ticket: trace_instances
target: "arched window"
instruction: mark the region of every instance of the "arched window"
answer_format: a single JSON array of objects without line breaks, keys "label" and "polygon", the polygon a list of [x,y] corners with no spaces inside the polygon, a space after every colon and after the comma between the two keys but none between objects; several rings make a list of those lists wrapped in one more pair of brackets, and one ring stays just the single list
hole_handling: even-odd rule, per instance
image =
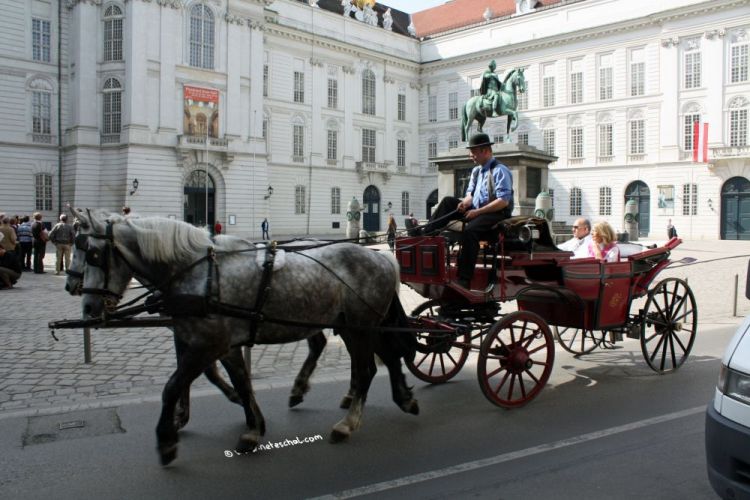
[{"label": "arched window", "polygon": [[580,216],[582,213],[582,193],[580,188],[575,187],[571,189],[570,196],[570,211],[569,215],[574,216]]},{"label": "arched window", "polygon": [[51,115],[52,109],[51,102],[53,87],[46,79],[37,78],[30,83],[29,87],[31,91],[31,101],[32,133],[39,137],[35,137],[35,142],[49,142],[44,136],[49,136],[51,133]]},{"label": "arched window", "polygon": [[362,74],[362,113],[364,114],[375,115],[375,76],[372,70],[365,69]]},{"label": "arched window", "polygon": [[[119,136],[121,129],[122,89],[120,82],[114,78],[108,78],[105,82],[103,89],[103,122],[102,135],[111,137],[114,142],[119,142]],[[114,138],[116,135],[116,141]]]},{"label": "arched window", "polygon": [[122,57],[123,35],[123,13],[121,8],[116,5],[109,5],[106,9],[104,15],[104,52],[103,57],[105,62],[112,61],[120,61],[124,58]]},{"label": "arched window", "polygon": [[214,35],[215,27],[214,16],[209,7],[201,3],[195,5],[191,8],[190,15],[190,65],[196,67],[208,69],[213,69],[214,65]]}]

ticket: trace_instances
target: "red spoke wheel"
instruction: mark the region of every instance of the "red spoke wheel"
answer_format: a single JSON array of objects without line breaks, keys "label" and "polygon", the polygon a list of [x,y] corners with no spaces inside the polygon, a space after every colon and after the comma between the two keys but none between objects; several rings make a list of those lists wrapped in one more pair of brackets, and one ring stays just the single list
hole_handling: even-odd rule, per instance
[{"label": "red spoke wheel", "polygon": [[486,334],[480,349],[477,372],[480,387],[485,396],[495,405],[507,408],[521,407],[539,394],[549,379],[554,362],[555,346],[551,330],[544,320],[536,314],[528,311],[517,311],[506,316],[492,326]]},{"label": "red spoke wheel", "polygon": [[647,363],[654,370],[660,373],[664,373],[676,370],[685,362],[692,348],[697,330],[697,308],[694,295],[685,281],[675,278],[667,278],[656,285],[648,294],[648,299],[644,308],[640,342],[642,352]]},{"label": "red spoke wheel", "polygon": [[[470,341],[470,332],[456,336],[447,330],[445,333],[425,332],[417,332],[418,343],[417,352],[413,362],[406,362],[406,366],[413,375],[423,381],[434,384],[444,383],[458,374],[468,358],[469,348],[453,345],[456,340],[468,345]],[[412,312],[412,316],[426,317],[435,320],[441,319],[438,313],[439,301],[431,300],[420,305]]]},{"label": "red spoke wheel", "polygon": [[589,329],[581,329],[569,327],[559,327],[554,327],[556,338],[563,349],[571,353],[578,355],[589,353],[599,346],[601,339],[601,334],[597,335],[597,332]]}]

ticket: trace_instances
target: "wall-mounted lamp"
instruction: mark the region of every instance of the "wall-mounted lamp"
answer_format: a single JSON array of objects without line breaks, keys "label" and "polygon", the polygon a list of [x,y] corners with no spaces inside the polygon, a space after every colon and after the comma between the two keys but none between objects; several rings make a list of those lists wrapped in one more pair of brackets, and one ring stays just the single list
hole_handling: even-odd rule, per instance
[{"label": "wall-mounted lamp", "polygon": [[138,189],[139,186],[139,182],[137,178],[135,178],[132,182],[132,189],[129,194],[132,196],[135,194]]},{"label": "wall-mounted lamp", "polygon": [[387,208],[385,210],[386,212],[391,210],[393,206],[392,202],[389,201],[387,204]]},{"label": "wall-mounted lamp", "polygon": [[713,204],[712,199],[708,198],[710,199],[707,200],[709,208],[712,210],[713,210]]},{"label": "wall-mounted lamp", "polygon": [[274,191],[272,186],[270,184],[267,189],[267,193],[269,193],[263,198],[267,200],[268,199],[272,196],[273,192]]}]

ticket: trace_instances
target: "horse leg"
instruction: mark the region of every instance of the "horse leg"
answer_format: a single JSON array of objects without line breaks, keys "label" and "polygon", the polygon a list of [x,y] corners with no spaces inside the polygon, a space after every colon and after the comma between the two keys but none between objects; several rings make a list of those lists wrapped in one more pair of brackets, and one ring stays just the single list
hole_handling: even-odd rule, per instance
[{"label": "horse leg", "polygon": [[381,344],[377,350],[377,353],[383,361],[389,371],[389,375],[393,400],[402,411],[415,415],[419,414],[418,400],[414,399],[411,388],[407,386],[405,377],[402,371],[401,360],[399,355],[395,352],[391,346]]},{"label": "horse leg", "polygon": [[[239,405],[243,405],[241,399],[236,390],[225,381],[220,374],[217,366],[215,363],[204,370],[204,374],[208,380],[218,388],[225,396],[228,400]],[[241,358],[241,348],[233,348],[232,351],[238,351]],[[222,364],[226,369],[227,365],[225,359],[221,359]]]},{"label": "horse leg", "polygon": [[355,391],[355,378],[354,374],[355,368],[353,359],[350,351],[350,374],[351,372],[350,381],[350,385],[346,395],[342,399],[339,406],[342,409],[349,409],[351,406]]},{"label": "horse leg", "polygon": [[175,425],[175,407],[180,396],[190,389],[191,384],[209,364],[215,361],[209,354],[194,352],[186,349],[178,358],[178,366],[165,385],[162,396],[162,411],[156,428],[157,440],[157,449],[162,465],[167,465],[175,459],[177,454],[177,444],[179,439]]},{"label": "horse leg", "polygon": [[351,405],[347,414],[342,420],[335,424],[331,432],[330,441],[334,443],[348,439],[352,432],[358,429],[361,425],[363,410],[369,388],[377,369],[375,364],[373,352],[369,336],[355,336],[346,328],[340,334],[346,345],[352,360],[352,383],[354,392]]},{"label": "horse leg", "polygon": [[[178,430],[184,428],[188,423],[190,415],[190,395],[189,388],[182,391],[178,400],[175,411],[175,416],[174,420],[175,426]],[[181,355],[184,351],[184,344],[174,337],[175,349],[176,356],[179,364],[179,362]]]},{"label": "horse leg", "polygon": [[299,404],[303,401],[303,397],[310,389],[309,380],[323,351],[327,342],[325,335],[321,331],[307,339],[309,350],[308,355],[295,379],[289,400],[289,407],[293,407]]},{"label": "horse leg", "polygon": [[230,378],[240,397],[245,415],[248,432],[241,435],[238,441],[237,447],[237,451],[243,453],[252,451],[257,446],[260,436],[265,434],[265,421],[255,399],[251,384],[250,375],[246,365],[240,348],[233,348],[225,358],[222,358],[222,362]]}]

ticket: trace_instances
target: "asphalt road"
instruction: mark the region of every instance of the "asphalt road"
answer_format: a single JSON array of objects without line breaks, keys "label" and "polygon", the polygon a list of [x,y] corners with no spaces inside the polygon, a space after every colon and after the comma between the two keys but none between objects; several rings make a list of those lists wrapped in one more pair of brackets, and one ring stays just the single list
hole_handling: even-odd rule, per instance
[{"label": "asphalt road", "polygon": [[344,415],[337,405],[347,386],[345,382],[316,383],[304,403],[294,411],[286,408],[288,388],[263,389],[256,394],[269,426],[265,444],[322,436],[321,440],[239,456],[230,452],[243,428],[241,410],[218,396],[194,397],[192,420],[182,432],[178,459],[166,469],[158,465],[154,430],[160,405],[150,402],[53,415],[0,420],[0,496],[7,498],[221,498],[237,496],[248,498],[337,498],[367,495],[371,498],[616,498],[690,499],[715,497],[706,478],[703,444],[703,410],[713,394],[721,354],[740,319],[703,326],[689,361],[675,374],[659,376],[646,367],[637,341],[626,340],[620,349],[597,352],[578,360],[558,348],[552,379],[540,396],[524,408],[506,411],[487,403],[477,385],[473,358],[454,381],[440,386],[428,386],[412,378],[421,407],[420,416],[405,415],[390,401],[387,378],[379,375],[371,389],[362,428],[346,443],[334,445],[326,441],[331,426]]}]

